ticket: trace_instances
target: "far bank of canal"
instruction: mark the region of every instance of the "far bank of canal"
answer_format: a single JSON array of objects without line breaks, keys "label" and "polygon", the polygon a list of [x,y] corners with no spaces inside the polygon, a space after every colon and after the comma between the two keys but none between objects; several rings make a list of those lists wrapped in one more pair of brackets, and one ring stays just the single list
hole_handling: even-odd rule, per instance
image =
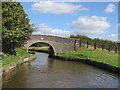
[{"label": "far bank of canal", "polygon": [[118,81],[120,80],[120,76],[116,74],[96,67],[78,62],[71,62],[59,60],[51,58],[48,58],[48,54],[40,53],[36,53],[36,58],[34,61],[25,63],[15,68],[10,72],[7,72],[9,73],[3,75],[3,88],[118,88]]}]

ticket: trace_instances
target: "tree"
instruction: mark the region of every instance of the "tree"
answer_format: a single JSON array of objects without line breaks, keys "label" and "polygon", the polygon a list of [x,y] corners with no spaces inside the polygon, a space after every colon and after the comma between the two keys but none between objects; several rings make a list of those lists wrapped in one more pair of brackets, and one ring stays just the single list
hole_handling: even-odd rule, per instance
[{"label": "tree", "polygon": [[22,5],[18,2],[2,2],[2,49],[4,53],[13,54],[13,53],[15,49],[16,48],[21,46],[21,44],[22,44],[26,41],[27,41],[29,37],[33,31],[33,30],[30,25],[29,22],[30,21],[27,17],[27,15],[24,11]]}]

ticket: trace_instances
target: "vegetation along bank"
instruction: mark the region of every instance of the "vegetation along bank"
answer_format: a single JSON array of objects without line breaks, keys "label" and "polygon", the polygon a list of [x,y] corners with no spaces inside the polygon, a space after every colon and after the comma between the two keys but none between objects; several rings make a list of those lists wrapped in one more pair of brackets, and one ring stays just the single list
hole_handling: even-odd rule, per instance
[{"label": "vegetation along bank", "polygon": [[[32,26],[33,25],[29,24],[30,20],[27,16],[27,15],[24,10],[22,4],[21,6],[20,2],[0,2],[0,3],[2,6],[2,11],[1,9],[2,13],[2,36],[0,40],[2,40],[2,52],[0,52],[3,56],[1,60],[2,64],[2,68],[3,70],[8,67],[10,68],[8,69],[10,69],[15,66],[19,63],[23,63],[24,62],[28,60],[24,58],[30,57],[32,56],[23,49],[20,47],[23,47],[24,43],[28,40],[30,35],[32,34],[33,30]],[[33,56],[32,57],[33,59]]]},{"label": "vegetation along bank", "polygon": [[1,59],[2,61],[2,70],[3,72],[7,72],[14,68],[14,67],[18,66],[23,63],[31,61],[34,59],[35,59],[35,55],[31,54],[30,54],[23,49],[19,48],[17,48],[16,50],[15,48],[16,54],[17,55],[9,55],[9,56],[5,54],[3,54],[3,59]]}]

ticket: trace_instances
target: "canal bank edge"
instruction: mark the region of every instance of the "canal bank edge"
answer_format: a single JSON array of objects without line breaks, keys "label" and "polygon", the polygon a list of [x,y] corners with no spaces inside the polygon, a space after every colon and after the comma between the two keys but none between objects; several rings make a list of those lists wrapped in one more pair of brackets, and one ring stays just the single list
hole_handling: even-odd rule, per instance
[{"label": "canal bank edge", "polygon": [[[109,71],[119,74],[120,72],[120,68],[114,67],[115,66],[110,66],[110,65],[98,62],[89,60],[90,59],[85,59],[75,58],[69,57],[57,56],[58,55],[50,57],[53,58],[62,60],[69,61],[80,62],[95,66]],[[0,75],[2,75],[2,74],[7,72],[20,65],[24,63],[29,62],[36,58],[35,54],[34,56],[31,56],[27,58],[25,58],[19,62],[15,64],[9,65],[8,67],[4,68],[0,71]]]},{"label": "canal bank edge", "polygon": [[106,64],[94,61],[88,60],[90,59],[86,59],[74,58],[70,57],[58,56],[57,55],[55,56],[50,57],[53,58],[61,60],[69,61],[80,62],[84,63],[95,66],[99,68],[101,68],[112,72],[115,73],[119,74],[120,72],[120,68],[116,67]]},{"label": "canal bank edge", "polygon": [[15,63],[16,64],[12,64],[2,69],[0,73],[2,73],[0,75],[4,75],[2,74],[5,73],[20,65],[24,63],[29,62],[35,59],[36,58],[35,54],[34,56],[32,56],[25,58],[19,62]]}]

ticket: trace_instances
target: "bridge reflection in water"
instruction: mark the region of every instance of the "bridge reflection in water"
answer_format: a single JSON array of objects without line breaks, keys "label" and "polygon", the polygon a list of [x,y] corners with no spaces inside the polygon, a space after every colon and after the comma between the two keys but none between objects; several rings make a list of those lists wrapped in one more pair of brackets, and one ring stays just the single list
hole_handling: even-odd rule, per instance
[{"label": "bridge reflection in water", "polygon": [[81,63],[65,61],[48,58],[48,54],[40,53],[36,53],[36,55],[37,59],[30,63],[26,63],[16,68],[8,74],[6,75],[4,75],[3,82],[3,87],[6,88],[117,88],[118,86],[118,78],[120,81],[120,76],[117,75],[102,69],[97,68],[92,66]]}]

